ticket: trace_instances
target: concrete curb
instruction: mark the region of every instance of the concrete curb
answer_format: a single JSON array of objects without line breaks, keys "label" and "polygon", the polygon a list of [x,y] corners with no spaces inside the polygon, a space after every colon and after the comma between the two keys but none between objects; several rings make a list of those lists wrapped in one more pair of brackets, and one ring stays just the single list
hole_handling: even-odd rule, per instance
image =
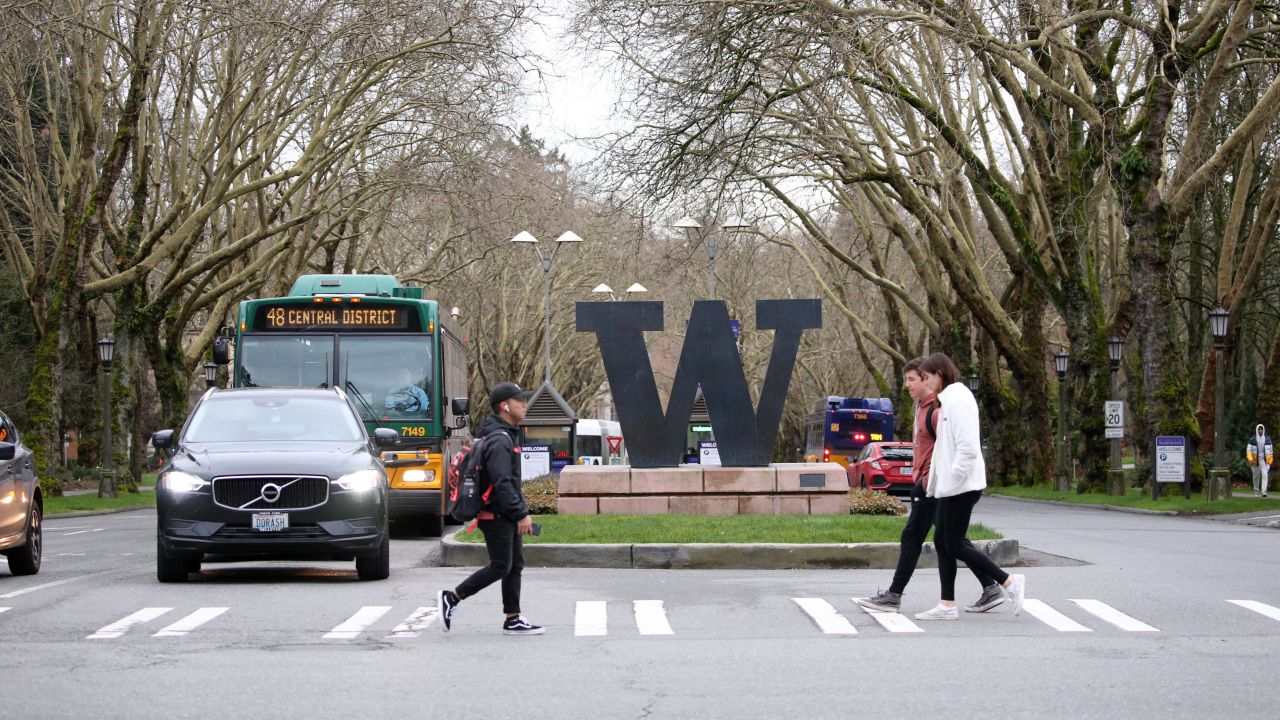
[{"label": "concrete curb", "polygon": [[85,517],[107,515],[140,510],[150,510],[154,509],[154,505],[148,506],[141,505],[137,506],[114,508],[100,510],[78,511],[73,511],[62,513],[44,515],[44,519],[55,519]]},{"label": "concrete curb", "polygon": [[1065,507],[1093,509],[1134,514],[1195,517],[1206,517],[1202,514],[1184,513],[1176,511],[1168,511],[1134,508],[1103,504],[1092,504],[1023,498],[995,493],[986,493],[990,497],[994,497],[1018,502]]},{"label": "concrete curb", "polygon": [[[835,569],[892,569],[896,567],[899,543],[855,543],[851,544],[602,544],[524,545],[525,566],[538,567],[625,568],[642,569],[788,569],[812,568]],[[481,544],[460,542],[454,538],[459,530],[442,537],[442,565],[455,567],[480,566],[488,563],[486,548]],[[1012,566],[1019,561],[1019,545],[1016,539],[978,541],[973,543],[1000,566]],[[918,567],[936,567],[936,554],[932,543],[925,543]]]}]

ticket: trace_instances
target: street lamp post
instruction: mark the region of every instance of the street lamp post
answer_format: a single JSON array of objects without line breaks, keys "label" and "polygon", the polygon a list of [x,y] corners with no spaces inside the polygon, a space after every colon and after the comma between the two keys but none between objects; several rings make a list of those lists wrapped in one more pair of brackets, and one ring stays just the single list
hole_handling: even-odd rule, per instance
[{"label": "street lamp post", "polygon": [[1067,425],[1066,421],[1067,407],[1066,377],[1068,368],[1069,356],[1065,351],[1059,350],[1054,356],[1056,370],[1059,383],[1059,430],[1058,465],[1057,480],[1055,489],[1061,492],[1066,492],[1070,487],[1068,470],[1069,456],[1067,437]]},{"label": "street lamp post", "polygon": [[1209,313],[1210,325],[1215,356],[1215,415],[1214,438],[1214,469],[1211,473],[1207,496],[1211,499],[1225,500],[1231,498],[1230,475],[1227,469],[1224,444],[1225,440],[1223,429],[1225,404],[1224,400],[1225,382],[1225,350],[1230,312],[1219,304]]},{"label": "street lamp post", "polygon": [[[1110,439],[1110,481],[1107,488],[1110,495],[1123,495],[1125,490],[1124,474],[1122,465],[1121,448],[1121,438],[1118,433],[1117,436]],[[1107,346],[1111,375],[1111,398],[1115,401],[1123,402],[1120,394],[1118,380],[1118,372],[1122,362],[1125,339],[1112,335],[1107,341]]]},{"label": "street lamp post", "polygon": [[217,365],[211,361],[207,361],[203,366],[205,380],[207,389],[215,386],[216,382],[217,369]]},{"label": "street lamp post", "polygon": [[[715,264],[718,247],[717,237],[712,233],[704,233],[702,225],[692,217],[686,216],[675,222],[674,226],[684,229],[691,242],[702,241],[708,255],[709,299],[716,299],[716,279]],[[731,217],[719,226],[722,231],[741,230],[752,226],[740,217]]]},{"label": "street lamp post", "polygon": [[550,386],[552,370],[550,318],[550,272],[555,255],[564,244],[582,242],[582,238],[571,231],[566,231],[557,238],[555,247],[549,255],[543,252],[536,237],[526,231],[522,231],[510,240],[514,243],[525,243],[532,244],[541,262],[544,273],[544,306],[545,316],[544,335],[545,357],[545,382]]},{"label": "street lamp post", "polygon": [[114,477],[112,447],[112,428],[110,402],[111,367],[114,355],[115,341],[109,337],[104,337],[97,342],[100,364],[102,369],[101,394],[102,418],[102,438],[101,459],[103,472],[98,494],[99,497],[116,497],[118,493]]},{"label": "street lamp post", "polygon": [[[610,286],[604,283],[600,283],[591,291],[594,293],[608,294],[612,302],[618,299],[615,295],[614,291]],[[646,287],[637,282],[628,287],[624,292],[624,298],[634,293],[643,293],[648,292]]]}]

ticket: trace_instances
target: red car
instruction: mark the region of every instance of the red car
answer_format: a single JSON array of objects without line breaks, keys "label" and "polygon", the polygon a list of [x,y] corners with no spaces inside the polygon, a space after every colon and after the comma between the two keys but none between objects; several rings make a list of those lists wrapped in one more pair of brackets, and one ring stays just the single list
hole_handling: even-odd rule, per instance
[{"label": "red car", "polygon": [[869,444],[862,451],[855,462],[847,466],[846,470],[851,488],[885,491],[891,494],[909,494],[913,485],[913,447],[911,443],[893,442],[878,442]]}]

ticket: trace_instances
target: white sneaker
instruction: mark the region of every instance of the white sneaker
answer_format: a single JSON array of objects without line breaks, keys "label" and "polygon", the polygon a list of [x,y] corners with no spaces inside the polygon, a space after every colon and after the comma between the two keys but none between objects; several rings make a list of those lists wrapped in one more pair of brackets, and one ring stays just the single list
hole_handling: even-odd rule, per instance
[{"label": "white sneaker", "polygon": [[958,608],[954,606],[948,607],[940,603],[929,610],[915,614],[915,619],[928,621],[935,620],[957,620],[959,616]]},{"label": "white sneaker", "polygon": [[1019,616],[1021,612],[1025,597],[1026,583],[1025,575],[1021,574],[1010,575],[1010,584],[1004,588],[1005,593],[1009,596],[1013,609],[1014,616]]}]

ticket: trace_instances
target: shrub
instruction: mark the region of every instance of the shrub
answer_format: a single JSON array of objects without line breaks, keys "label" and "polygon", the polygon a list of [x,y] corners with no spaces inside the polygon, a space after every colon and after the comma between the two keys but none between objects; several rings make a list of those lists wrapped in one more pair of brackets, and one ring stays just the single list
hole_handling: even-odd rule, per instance
[{"label": "shrub", "polygon": [[850,514],[861,515],[902,515],[908,512],[906,506],[897,499],[882,492],[856,489],[849,492]]},{"label": "shrub", "polygon": [[523,483],[523,491],[530,514],[537,515],[548,515],[557,513],[558,490],[558,477],[553,474],[546,474]]}]

